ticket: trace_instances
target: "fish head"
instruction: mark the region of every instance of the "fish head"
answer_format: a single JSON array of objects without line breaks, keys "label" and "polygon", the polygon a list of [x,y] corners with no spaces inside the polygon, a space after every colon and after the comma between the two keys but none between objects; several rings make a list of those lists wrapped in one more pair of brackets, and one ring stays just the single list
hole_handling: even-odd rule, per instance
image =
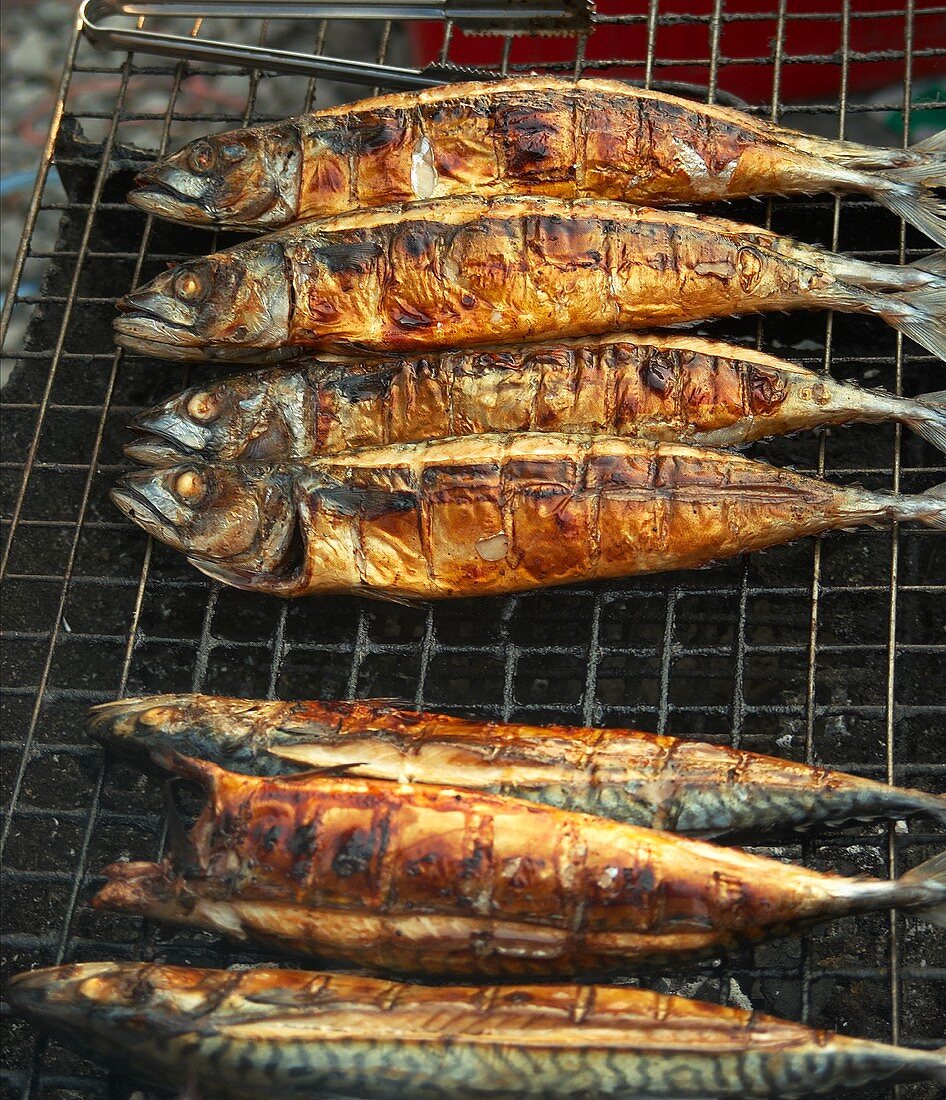
[{"label": "fish head", "polygon": [[235,376],[186,390],[135,417],[129,426],[138,436],[125,447],[125,454],[134,461],[153,466],[172,465],[190,459],[209,461],[256,463],[275,462],[291,458],[299,448],[284,408],[289,402],[294,409],[305,408],[306,399],[306,373],[282,369]]},{"label": "fish head", "polygon": [[207,1010],[212,994],[221,992],[209,987],[216,975],[198,969],[109,962],[92,962],[34,970],[17,975],[8,982],[5,995],[15,1011],[64,1043],[87,1055],[91,1052],[107,1065],[126,1070],[133,1063],[136,1075],[156,1084],[183,1083],[184,1074],[176,1070],[166,1044],[181,1033],[182,1023],[192,1016],[195,1020]]},{"label": "fish head", "polygon": [[114,323],[115,341],[127,350],[160,358],[190,360],[267,360],[293,354],[287,347],[290,315],[290,294],[281,247],[272,241],[260,240],[203,258],[193,259],[170,269],[116,302],[119,314]]},{"label": "fish head", "polygon": [[121,511],[155,538],[191,557],[260,572],[275,573],[286,563],[296,545],[298,526],[291,474],[271,466],[189,463],[165,468],[135,471],[124,476],[110,494]]},{"label": "fish head", "polygon": [[[167,694],[119,699],[89,708],[88,723],[90,736],[141,770],[166,778],[169,770],[174,771],[173,763],[169,763],[168,753],[218,761],[233,770],[244,770],[247,762],[254,771],[257,740],[265,743],[273,725],[272,704],[254,700],[216,697],[191,694]],[[263,774],[265,764],[255,768],[256,773]]]},{"label": "fish head", "polygon": [[301,140],[298,128],[291,121],[277,126],[235,130],[198,139],[140,173],[127,199],[131,204],[145,211],[173,221],[224,228],[270,230],[287,224],[295,219],[299,197],[301,173]]}]

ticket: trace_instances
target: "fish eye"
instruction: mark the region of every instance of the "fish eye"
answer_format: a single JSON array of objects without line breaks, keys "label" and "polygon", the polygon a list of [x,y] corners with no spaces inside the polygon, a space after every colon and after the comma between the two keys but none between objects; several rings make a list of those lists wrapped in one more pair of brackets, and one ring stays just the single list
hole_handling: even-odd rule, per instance
[{"label": "fish eye", "polygon": [[139,725],[147,727],[159,727],[167,723],[175,717],[175,712],[172,708],[165,706],[156,706],[148,709],[140,714],[137,720]]},{"label": "fish eye", "polygon": [[186,470],[176,477],[173,484],[173,492],[185,503],[192,506],[196,506],[206,494],[208,486],[205,478],[195,470]]},{"label": "fish eye", "polygon": [[216,159],[215,150],[209,142],[203,141],[195,144],[191,150],[190,157],[191,167],[198,172],[205,172],[213,169]]},{"label": "fish eye", "polygon": [[204,280],[194,271],[190,269],[186,269],[177,276],[174,282],[174,290],[177,297],[181,300],[187,302],[195,301],[202,297],[205,292]]},{"label": "fish eye", "polygon": [[222,404],[218,396],[207,392],[198,392],[189,399],[186,407],[188,415],[194,420],[200,423],[210,423],[218,417],[222,410]]},{"label": "fish eye", "polygon": [[244,159],[247,154],[247,149],[241,143],[231,143],[224,146],[221,151],[225,160],[231,163],[236,163]]}]

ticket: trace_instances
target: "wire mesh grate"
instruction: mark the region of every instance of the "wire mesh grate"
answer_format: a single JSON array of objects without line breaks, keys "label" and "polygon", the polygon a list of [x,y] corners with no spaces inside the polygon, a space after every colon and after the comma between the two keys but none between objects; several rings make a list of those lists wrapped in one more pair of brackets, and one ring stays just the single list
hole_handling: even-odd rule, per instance
[{"label": "wire mesh grate", "polygon": [[[102,865],[124,856],[155,858],[165,842],[163,807],[154,785],[102,756],[81,731],[87,705],[124,694],[189,690],[268,697],[394,696],[424,706],[506,719],[628,725],[717,740],[921,787],[944,788],[946,567],[942,538],[921,530],[865,531],[797,544],[705,571],[418,609],[334,597],[287,604],[214,586],[116,515],[105,495],[122,464],[123,426],[135,411],[213,372],[122,355],[110,343],[113,300],[172,260],[213,250],[229,237],[167,226],[129,210],[122,199],[142,148],[169,149],[205,130],[271,118],[365,93],[355,87],[159,62],[141,55],[98,54],[73,34],[53,126],[2,320],[13,336],[3,358],[13,375],[4,388],[3,813],[3,974],[66,960],[153,958],[209,966],[262,960],[205,935],[89,910]],[[699,82],[709,100],[741,90],[752,72],[750,109],[785,121],[784,96],[811,89],[787,121],[835,137],[893,112],[922,125],[937,103],[917,74],[927,59],[946,56],[945,6],[866,0],[776,0],[774,8],[746,11],[734,0],[652,0],[641,12],[622,2],[600,4],[602,19],[588,40],[477,39],[477,63],[513,72],[532,70]],[[655,982],[662,989],[732,1002],[864,1036],[931,1047],[946,1009],[946,935],[875,913]],[[941,365],[873,320],[817,315],[725,322],[713,333],[897,392],[942,389]],[[757,447],[760,456],[839,479],[914,492],[946,479],[940,455],[892,425],[786,438]],[[726,212],[811,241],[894,263],[923,255],[924,242],[868,201],[770,200]],[[861,826],[777,844],[775,853],[823,869],[891,876],[933,854],[943,837],[921,820],[906,826]],[[134,1084],[115,1078],[7,1016],[3,1097],[130,1097]],[[228,27],[243,41],[308,41],[316,51],[409,60],[404,27],[345,27],[248,23]],[[430,60],[465,57],[470,40],[449,25],[431,37]],[[869,99],[857,89],[878,64],[894,68],[889,90]],[[897,1089],[903,1100],[932,1100],[936,1087]],[[189,33],[221,38],[215,19],[189,24]]]}]

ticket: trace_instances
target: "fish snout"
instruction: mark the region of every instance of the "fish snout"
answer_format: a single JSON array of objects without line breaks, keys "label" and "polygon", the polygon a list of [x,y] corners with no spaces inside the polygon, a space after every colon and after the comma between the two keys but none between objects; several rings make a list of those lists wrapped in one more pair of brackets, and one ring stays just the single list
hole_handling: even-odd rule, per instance
[{"label": "fish snout", "polygon": [[187,540],[183,528],[189,517],[188,509],[166,486],[165,479],[157,475],[164,471],[141,470],[126,474],[109,493],[112,501],[126,516],[154,537],[180,551],[187,550]]},{"label": "fish snout", "polygon": [[129,350],[146,354],[155,354],[165,358],[197,359],[204,358],[201,337],[193,328],[195,317],[191,306],[164,292],[146,288],[126,295],[115,302],[119,313],[113,324],[116,343]]},{"label": "fish snout", "polygon": [[170,220],[193,224],[215,225],[219,223],[219,215],[214,206],[215,185],[211,178],[200,176],[171,162],[164,162],[145,169],[136,176],[133,187],[127,197],[130,204],[144,211]]},{"label": "fish snout", "polygon": [[207,431],[190,419],[173,410],[161,408],[140,413],[130,422],[129,428],[139,436],[124,446],[124,454],[134,461],[151,466],[169,466],[193,457],[202,457],[210,439]]}]

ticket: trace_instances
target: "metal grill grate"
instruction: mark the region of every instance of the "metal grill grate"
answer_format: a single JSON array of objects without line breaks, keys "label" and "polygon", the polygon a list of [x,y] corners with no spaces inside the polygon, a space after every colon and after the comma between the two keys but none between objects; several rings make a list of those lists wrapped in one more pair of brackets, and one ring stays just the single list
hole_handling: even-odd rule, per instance
[{"label": "metal grill grate", "polygon": [[[4,639],[6,661],[3,732],[3,976],[32,965],[103,958],[154,958],[216,966],[261,959],[200,933],[175,931],[127,917],[92,913],[87,904],[103,864],[124,855],[153,859],[163,847],[164,817],[155,787],[87,745],[81,725],[87,705],[123,694],[185,690],[287,697],[386,696],[493,717],[623,724],[711,738],[913,785],[944,786],[946,559],[943,537],[917,530],[862,532],[802,543],[706,571],[505,599],[444,604],[425,611],[337,598],[285,604],[213,586],[117,516],[105,495],[121,464],[122,426],[131,414],[202,375],[199,370],[123,356],[110,346],[111,302],[168,260],[217,248],[223,237],[164,226],[123,206],[134,142],[167,149],[199,132],[270,116],[276,90],[294,95],[293,110],[363,92],[256,73],[227,76],[139,56],[100,55],[74,35],[3,322],[22,313],[30,320],[23,346],[4,355],[14,374],[4,389]],[[932,107],[914,81],[914,61],[945,54],[942,30],[946,9],[920,0],[881,7],[870,0],[778,0],[775,11],[727,11],[725,0],[651,0],[645,13],[605,15],[589,41],[559,40],[553,71],[689,80],[697,70],[711,98],[761,69],[771,76],[771,95],[752,109],[781,119],[785,73],[831,73],[836,92],[804,107],[803,127],[844,136],[864,113],[897,112],[920,121]],[[659,987],[711,999],[722,998],[853,1034],[931,1047],[946,1012],[946,936],[875,914],[747,952],[721,967],[705,964]],[[713,331],[873,385],[914,393],[942,388],[942,366],[870,319],[816,315],[721,323]],[[842,479],[913,491],[946,479],[941,457],[895,427],[865,427],[760,445],[764,457]],[[896,263],[920,255],[925,244],[869,202],[781,201],[730,212],[827,245]],[[134,1088],[8,1019],[3,1097],[127,1097]],[[862,827],[780,844],[777,853],[818,867],[891,876],[933,854],[943,839],[923,820],[907,827]],[[511,72],[535,68],[537,42],[489,39],[494,66]],[[879,104],[850,94],[871,65],[896,62],[899,82]],[[400,28],[358,28],[379,59],[405,49]],[[322,50],[338,28],[307,24],[287,36]],[[589,62],[620,32],[635,46],[622,58]],[[241,25],[240,40],[272,41],[275,25]],[[453,60],[464,36],[447,26],[439,60]],[[808,30],[828,26],[833,47],[811,51]],[[753,28],[747,57],[732,47],[734,30]],[[677,36],[696,27],[705,45],[693,54]],[[901,1087],[898,1096],[932,1100],[936,1087]],[[94,105],[103,85],[113,97],[104,111]],[[77,141],[68,117],[82,125],[91,143]],[[191,32],[221,37],[209,19]],[[54,151],[64,193],[49,170]]]}]

